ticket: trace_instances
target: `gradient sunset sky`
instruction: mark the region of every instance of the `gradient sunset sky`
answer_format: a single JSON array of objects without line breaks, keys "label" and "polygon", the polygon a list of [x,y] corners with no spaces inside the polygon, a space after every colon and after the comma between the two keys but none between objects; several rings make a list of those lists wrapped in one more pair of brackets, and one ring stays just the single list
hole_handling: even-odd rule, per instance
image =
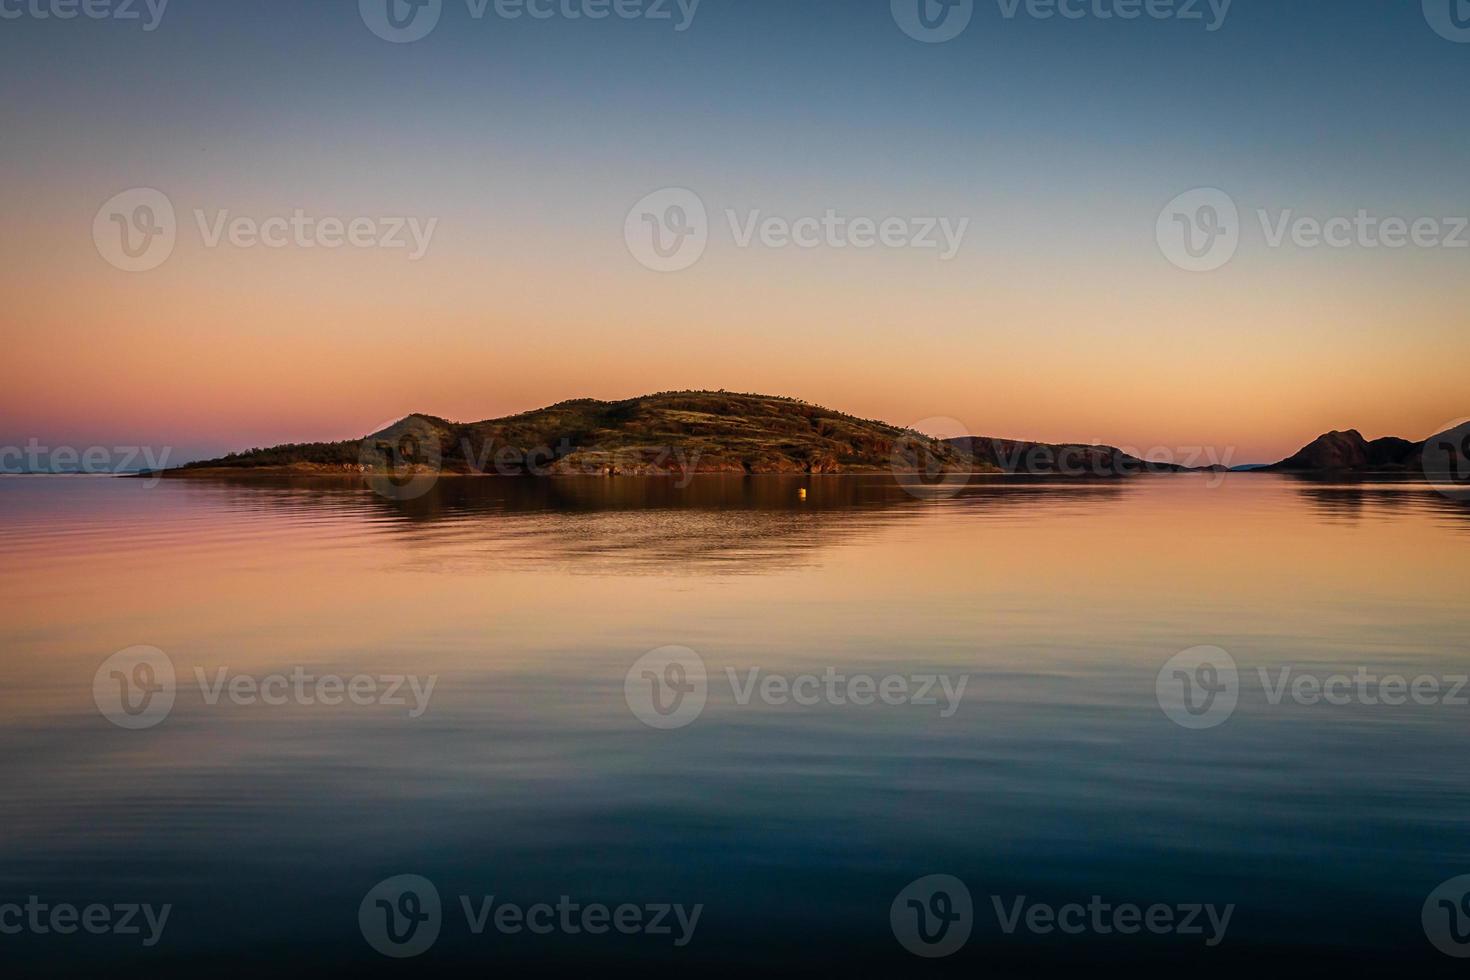
[{"label": "gradient sunset sky", "polygon": [[[1007,19],[996,0],[977,0],[969,29],[947,44],[919,43],[898,28],[888,0],[703,0],[686,31],[667,20],[505,19],[446,0],[438,29],[416,44],[387,43],[365,26],[357,0],[171,0],[156,31],[114,20],[0,19],[1,296],[5,384],[0,390],[0,445],[168,445],[183,459],[279,442],[358,437],[414,410],[468,422],[582,397],[613,399],[670,388],[720,388],[788,395],[901,425],[950,416],[978,434],[1124,446],[1235,446],[1234,462],[1274,461],[1329,428],[1421,438],[1468,414],[1470,248],[1269,248],[1255,212],[1443,218],[1470,214],[1470,133],[1460,101],[1470,85],[1470,48],[1432,30],[1418,0],[1235,0],[1221,29],[1181,20]],[[738,248],[726,227],[725,209],[769,215],[942,216],[971,220],[959,255],[945,263],[932,251]],[[400,251],[206,248],[193,210],[266,218],[299,208],[317,216],[416,216],[439,224],[422,261]],[[641,197],[666,186],[695,189],[711,211],[711,245],[693,269],[663,275],[640,266],[624,243],[624,217]],[[159,269],[133,274],[108,265],[93,242],[93,217],[111,196],[135,186],[162,189],[179,211],[178,248]],[[1241,207],[1240,252],[1218,272],[1190,273],[1171,265],[1154,238],[1159,212],[1177,195],[1196,187],[1223,188]]]}]

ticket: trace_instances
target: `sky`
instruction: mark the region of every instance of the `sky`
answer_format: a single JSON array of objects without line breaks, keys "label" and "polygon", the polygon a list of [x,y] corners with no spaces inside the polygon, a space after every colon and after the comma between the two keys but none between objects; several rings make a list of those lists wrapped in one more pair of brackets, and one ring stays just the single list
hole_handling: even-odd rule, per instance
[{"label": "sky", "polygon": [[[472,422],[582,397],[617,399],[660,390],[705,388],[787,395],[890,423],[1014,438],[1229,451],[1235,463],[1277,460],[1330,428],[1422,438],[1470,414],[1462,378],[1469,353],[1470,231],[1470,133],[1457,99],[1470,82],[1470,2],[1452,19],[1448,0],[1162,0],[1129,20],[1130,0],[1065,0],[1066,17],[1039,1],[975,0],[950,11],[928,0],[929,31],[908,0],[488,0],[443,0],[420,11],[393,0],[411,42],[388,25],[382,0],[135,0],[90,0],[105,17],[58,18],[68,0],[0,0],[0,351],[0,445],[170,446],[174,462],[279,442],[359,437],[413,411]],[[651,249],[651,234],[694,229],[670,260]],[[1323,244],[1301,221],[1336,222],[1341,244]],[[1388,218],[1421,232],[1396,248]]]}]

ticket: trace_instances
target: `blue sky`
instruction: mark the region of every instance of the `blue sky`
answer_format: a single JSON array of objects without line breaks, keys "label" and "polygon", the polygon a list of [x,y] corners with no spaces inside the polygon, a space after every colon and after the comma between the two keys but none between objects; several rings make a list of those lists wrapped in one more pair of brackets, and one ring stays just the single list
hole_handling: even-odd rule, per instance
[{"label": "blue sky", "polygon": [[[1200,286],[1161,261],[1152,233],[1161,206],[1190,187],[1223,187],[1242,207],[1319,214],[1451,215],[1469,210],[1470,134],[1454,104],[1470,79],[1470,47],[1437,34],[1417,0],[1234,0],[1225,11],[1198,0],[1199,19],[1097,17],[1120,0],[1086,0],[1081,18],[1035,18],[1009,0],[976,0],[969,28],[948,43],[919,43],[900,30],[888,0],[701,0],[690,19],[670,0],[668,18],[533,18],[473,17],[467,0],[445,0],[437,28],[415,44],[390,44],[368,29],[356,0],[169,1],[154,31],[139,21],[36,18],[50,0],[0,0],[0,56],[3,200],[16,232],[0,250],[18,297],[21,368],[50,384],[47,340],[73,330],[109,341],[81,371],[95,376],[121,360],[129,373],[180,349],[180,337],[139,325],[148,304],[239,351],[256,339],[295,359],[321,356],[298,325],[334,308],[311,290],[338,281],[342,321],[374,309],[402,317],[409,294],[426,300],[415,330],[449,348],[494,333],[473,355],[535,361],[554,337],[595,361],[641,343],[663,352],[658,369],[597,372],[569,365],[537,391],[515,383],[475,401],[464,386],[438,401],[429,387],[402,393],[413,409],[482,417],[580,394],[623,396],[645,386],[775,388],[885,418],[951,414],[1010,435],[1147,440],[1148,419],[1099,412],[1060,432],[1061,402],[1027,410],[1020,389],[970,399],[963,376],[947,376],[926,403],[884,387],[876,367],[822,360],[834,343],[874,352],[911,344],[919,354],[1052,360],[1061,385],[1099,370],[1125,377],[1151,356],[1185,371],[1244,372],[1252,396],[1322,423],[1428,427],[1453,410],[1448,392],[1403,415],[1392,400],[1443,382],[1410,374],[1350,404],[1353,377],[1373,371],[1463,361],[1464,257],[1448,254],[1270,254],[1249,238],[1231,269]],[[360,269],[335,281],[303,264],[300,282],[241,263],[134,283],[108,277],[83,234],[99,204],[126,187],[159,187],[185,203],[261,211],[301,205],[348,213],[428,213],[443,218],[434,264],[390,278]],[[713,208],[969,216],[967,252],[942,275],[900,259],[861,269],[829,257],[758,265],[715,252],[697,272],[670,285],[627,265],[617,235],[630,204],[657,187],[695,187]],[[400,413],[396,403],[329,411],[296,391],[234,383],[233,398],[252,407],[218,444],[330,433]],[[14,422],[0,437],[89,438],[59,417],[38,381],[3,405]],[[1294,400],[1285,396],[1293,359],[1328,341],[1347,352],[1317,368],[1349,379]],[[734,297],[759,307],[742,348],[711,309]],[[237,291],[292,328],[271,331],[230,320]],[[721,373],[670,353],[691,336],[731,369]],[[1223,398],[1199,419],[1202,439],[1227,436],[1230,406]],[[223,310],[205,315],[176,297],[217,288]],[[300,427],[258,407],[275,399],[303,405]],[[915,299],[877,313],[864,288]],[[1200,309],[1193,339],[1163,325]],[[610,329],[575,299],[604,296]],[[128,433],[152,431],[162,408],[135,416]],[[315,339],[370,346],[379,340],[325,332]],[[483,279],[484,295],[444,289],[467,278]],[[814,340],[803,350],[781,308]],[[1079,293],[1054,297],[1046,275]],[[59,296],[93,295],[94,308]],[[186,386],[158,397],[187,400]]]}]

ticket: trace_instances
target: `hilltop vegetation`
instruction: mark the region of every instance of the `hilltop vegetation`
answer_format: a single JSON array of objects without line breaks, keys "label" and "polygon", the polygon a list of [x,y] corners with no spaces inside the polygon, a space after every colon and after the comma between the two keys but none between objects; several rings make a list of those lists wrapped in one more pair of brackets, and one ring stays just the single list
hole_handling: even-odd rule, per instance
[{"label": "hilltop vegetation", "polygon": [[747,474],[869,472],[903,469],[941,468],[992,471],[957,447],[883,423],[856,417],[789,398],[723,392],[679,391],[609,402],[581,398],[506,418],[463,424],[425,415],[411,415],[383,432],[362,439],[257,449],[188,465],[179,471],[284,469],[325,472],[361,472],[384,468],[425,467],[461,474],[652,475],[674,472]]}]

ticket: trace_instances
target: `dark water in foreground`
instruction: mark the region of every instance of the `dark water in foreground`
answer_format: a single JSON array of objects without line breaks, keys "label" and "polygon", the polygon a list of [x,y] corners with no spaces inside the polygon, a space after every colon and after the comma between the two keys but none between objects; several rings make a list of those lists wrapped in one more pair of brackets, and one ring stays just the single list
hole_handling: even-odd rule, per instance
[{"label": "dark water in foreground", "polygon": [[[378,974],[635,966],[653,971],[959,973],[1026,976],[1119,963],[1170,975],[1278,967],[1464,973],[1433,946],[1420,914],[1441,882],[1470,872],[1470,713],[1453,680],[1470,672],[1469,509],[1414,483],[1337,485],[1241,474],[1216,487],[1196,476],[1085,483],[981,481],[953,499],[918,501],[881,478],[702,480],[681,492],[665,482],[443,480],[427,498],[395,503],[358,486],[74,479],[0,479],[7,558],[1,571],[0,903],[171,907],[155,946],[140,912],[141,935],[58,933],[49,919],[0,936],[0,960],[25,975]],[[1233,909],[1221,936],[1200,911],[1194,933],[1119,935],[1111,910],[1073,935],[1002,926],[1013,910],[1094,902],[1164,908],[1178,924],[1194,904]],[[1200,645],[1221,649],[1239,666],[1234,712],[1190,701],[1209,729],[1176,725],[1162,703],[1184,684],[1165,662]],[[161,650],[177,677],[171,711],[117,716],[108,657],[141,645]],[[919,959],[901,945],[893,923],[957,909],[953,886],[899,894],[925,875],[953,875],[969,890],[968,940],[947,959]],[[1369,674],[1368,695],[1391,694],[1391,677],[1438,680],[1440,693],[1390,705],[1352,693],[1341,704],[1271,691],[1287,667],[1289,679]],[[380,956],[391,910],[401,937],[428,905],[380,882],[404,874],[428,879],[442,902],[438,936],[417,959]],[[472,930],[460,898],[522,910],[551,931]],[[649,652],[672,646],[694,653],[707,672],[705,707],[690,721],[673,685],[699,685],[687,651],[629,670]],[[1430,931],[1470,940],[1470,908],[1430,901]],[[295,694],[292,674],[342,679],[334,705]],[[644,931],[662,905],[701,910],[691,930],[666,913],[667,934]],[[583,916],[587,906],[624,907],[626,933]],[[136,674],[136,654],[119,675],[162,690],[160,672]],[[1226,690],[1220,674],[1187,667],[1189,680]],[[927,678],[934,704],[912,703]],[[0,911],[0,931],[27,913]]]}]

